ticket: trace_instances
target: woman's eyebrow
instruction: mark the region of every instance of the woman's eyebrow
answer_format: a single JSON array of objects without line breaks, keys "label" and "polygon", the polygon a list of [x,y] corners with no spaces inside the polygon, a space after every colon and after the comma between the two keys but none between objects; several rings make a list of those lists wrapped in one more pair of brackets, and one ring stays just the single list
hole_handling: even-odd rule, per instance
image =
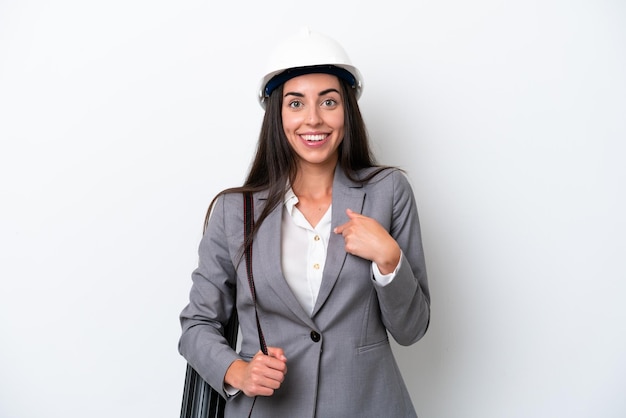
[{"label": "woman's eyebrow", "polygon": [[333,88],[329,88],[329,89],[324,90],[319,93],[319,96],[325,95],[332,92],[336,92],[337,94],[341,94],[340,93],[337,89]]},{"label": "woman's eyebrow", "polygon": [[304,94],[296,92],[287,92],[285,93],[284,93],[283,97],[289,96],[290,95],[298,97],[304,97]]}]

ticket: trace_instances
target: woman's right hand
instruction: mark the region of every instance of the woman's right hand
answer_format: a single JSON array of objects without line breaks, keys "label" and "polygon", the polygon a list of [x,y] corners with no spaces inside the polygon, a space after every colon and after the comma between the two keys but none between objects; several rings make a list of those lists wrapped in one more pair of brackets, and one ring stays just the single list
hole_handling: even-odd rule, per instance
[{"label": "woman's right hand", "polygon": [[239,360],[234,361],[227,370],[225,377],[225,383],[244,392],[244,394],[250,397],[259,396],[271,396],[281,386],[287,371],[286,358],[282,349],[275,347],[267,347],[268,355],[264,354],[260,351],[254,356],[250,362]]}]

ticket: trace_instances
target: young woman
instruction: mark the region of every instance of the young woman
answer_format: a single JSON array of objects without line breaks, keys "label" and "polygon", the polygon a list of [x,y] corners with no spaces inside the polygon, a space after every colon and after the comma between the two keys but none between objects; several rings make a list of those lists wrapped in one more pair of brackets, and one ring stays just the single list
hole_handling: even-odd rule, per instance
[{"label": "young woman", "polygon": [[[430,300],[417,210],[413,192],[402,170],[377,165],[370,151],[367,134],[357,102],[362,90],[362,76],[336,41],[321,34],[306,30],[277,47],[260,87],[260,101],[265,111],[256,154],[244,185],[220,192],[210,205],[188,304],[181,314],[182,334],[179,345],[180,352],[205,380],[227,398],[226,417],[246,417],[255,399],[252,416],[273,418],[332,417],[413,417],[417,416],[391,350],[388,334],[403,346],[413,344],[425,334],[430,320]],[[254,281],[259,322],[267,345],[267,355],[260,352],[256,316],[244,261],[243,192],[253,193],[255,220],[252,243]],[[234,308],[238,311],[241,333],[241,351],[231,350],[221,333]]]}]

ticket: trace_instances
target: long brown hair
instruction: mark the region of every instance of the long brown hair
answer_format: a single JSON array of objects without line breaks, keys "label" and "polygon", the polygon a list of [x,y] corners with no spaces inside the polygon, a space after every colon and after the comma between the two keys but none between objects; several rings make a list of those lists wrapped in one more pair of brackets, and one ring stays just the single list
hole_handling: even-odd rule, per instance
[{"label": "long brown hair", "polygon": [[[289,143],[284,132],[282,120],[283,84],[273,91],[268,99],[255,154],[250,170],[243,186],[225,189],[216,195],[211,202],[207,211],[204,224],[206,229],[211,211],[217,199],[224,194],[233,193],[254,192],[268,190],[268,199],[255,223],[253,232],[250,236],[250,241],[260,225],[273,209],[281,203],[288,186],[296,176],[297,162],[296,155]],[[354,90],[345,80],[339,79],[344,100],[344,137],[338,149],[338,163],[348,178],[355,182],[366,183],[387,167],[378,165],[370,147],[367,130],[358,105]],[[378,167],[363,178],[357,177],[357,170],[373,167]]]}]

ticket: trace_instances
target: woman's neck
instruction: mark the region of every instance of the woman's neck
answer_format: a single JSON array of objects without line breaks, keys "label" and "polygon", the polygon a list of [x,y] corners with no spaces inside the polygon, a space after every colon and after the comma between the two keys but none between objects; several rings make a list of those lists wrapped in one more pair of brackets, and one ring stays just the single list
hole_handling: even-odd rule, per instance
[{"label": "woman's neck", "polygon": [[298,172],[291,187],[294,192],[300,199],[302,198],[316,200],[320,199],[325,200],[332,196],[332,189],[335,167],[326,168],[316,167],[301,167]]},{"label": "woman's neck", "polygon": [[332,204],[332,190],[334,174],[334,170],[330,171],[320,171],[313,173],[301,170],[292,185],[292,189],[294,193],[298,198],[297,208],[307,220],[314,229]]}]

